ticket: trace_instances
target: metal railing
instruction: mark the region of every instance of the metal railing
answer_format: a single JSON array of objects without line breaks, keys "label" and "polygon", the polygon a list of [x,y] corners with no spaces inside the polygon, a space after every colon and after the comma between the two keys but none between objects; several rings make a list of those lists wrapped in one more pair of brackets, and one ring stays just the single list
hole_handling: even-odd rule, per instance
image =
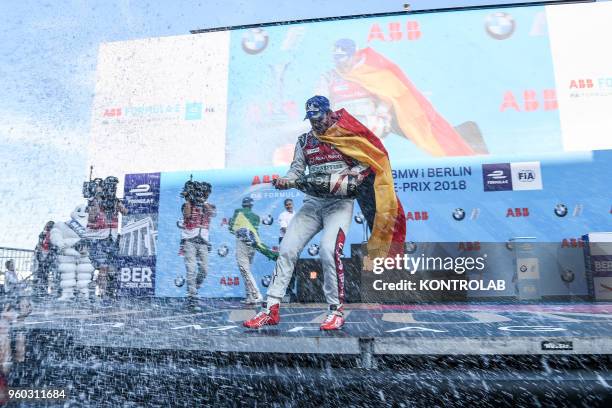
[{"label": "metal railing", "polygon": [[0,247],[0,284],[4,284],[4,279],[6,268],[5,263],[9,260],[13,260],[15,264],[15,270],[19,279],[22,280],[28,278],[33,273],[34,254],[34,250],[3,247]]}]

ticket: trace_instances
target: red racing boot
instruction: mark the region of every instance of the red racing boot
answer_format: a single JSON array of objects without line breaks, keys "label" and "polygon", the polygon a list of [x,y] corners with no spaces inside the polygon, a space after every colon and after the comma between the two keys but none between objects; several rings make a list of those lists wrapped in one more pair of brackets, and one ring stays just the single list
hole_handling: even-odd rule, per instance
[{"label": "red racing boot", "polygon": [[331,330],[337,330],[341,329],[344,324],[343,305],[329,305],[329,313],[327,317],[321,325],[320,330],[328,331]]},{"label": "red racing boot", "polygon": [[248,320],[243,322],[243,326],[250,329],[258,329],[266,325],[277,325],[280,320],[279,311],[280,305],[276,304],[268,308],[265,302],[263,305],[263,309],[252,318]]}]

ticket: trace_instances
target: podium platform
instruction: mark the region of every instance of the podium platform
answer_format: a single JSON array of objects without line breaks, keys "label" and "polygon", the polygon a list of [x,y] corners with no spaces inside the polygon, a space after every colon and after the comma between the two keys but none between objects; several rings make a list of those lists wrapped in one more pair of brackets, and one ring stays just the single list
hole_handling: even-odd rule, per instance
[{"label": "podium platform", "polygon": [[190,405],[194,399],[204,405],[240,395],[250,402],[313,403],[318,406],[343,404],[348,393],[356,398],[345,401],[410,402],[414,405],[434,400],[442,395],[505,406],[503,395],[518,393],[514,402],[538,398],[542,401],[588,401],[589,406],[605,405],[611,396],[612,304],[567,303],[563,304],[444,304],[395,305],[348,304],[344,329],[337,332],[321,332],[318,327],[325,315],[325,304],[282,304],[280,324],[255,331],[243,328],[241,323],[255,313],[255,308],[247,308],[236,301],[202,301],[202,312],[188,313],[179,299],[117,300],[110,308],[52,303],[38,304],[27,318],[14,324],[12,330],[26,335],[25,360],[14,367],[9,378],[11,386],[71,387],[71,397],[97,404],[106,397],[118,404],[155,405]]}]

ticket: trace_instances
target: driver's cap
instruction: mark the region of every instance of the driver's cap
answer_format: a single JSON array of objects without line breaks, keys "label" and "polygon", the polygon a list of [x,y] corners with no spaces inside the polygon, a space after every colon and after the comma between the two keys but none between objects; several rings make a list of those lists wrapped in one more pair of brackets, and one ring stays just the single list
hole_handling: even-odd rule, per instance
[{"label": "driver's cap", "polygon": [[329,99],[323,96],[317,95],[307,100],[305,107],[306,107],[306,115],[304,118],[304,120],[312,118],[319,118],[325,113],[331,111]]}]

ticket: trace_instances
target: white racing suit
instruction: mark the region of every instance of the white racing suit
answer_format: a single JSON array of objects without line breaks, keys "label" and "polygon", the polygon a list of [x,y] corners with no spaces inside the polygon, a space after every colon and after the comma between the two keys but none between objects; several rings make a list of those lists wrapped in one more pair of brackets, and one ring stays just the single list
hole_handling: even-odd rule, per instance
[{"label": "white racing suit", "polygon": [[[354,199],[344,198],[323,198],[306,195],[302,206],[292,220],[280,245],[279,255],[268,291],[267,307],[280,302],[284,295],[293,273],[295,264],[301,252],[312,237],[322,230],[319,254],[321,259],[324,277],[324,294],[329,305],[340,305],[344,303],[344,272],[341,260],[346,234],[351,223]],[[335,174],[353,172],[365,174],[369,172],[369,168],[346,156],[328,144],[319,141],[312,131],[299,137],[296,145],[292,164],[286,177],[293,180],[303,176],[307,167],[310,174],[317,173]]]}]

